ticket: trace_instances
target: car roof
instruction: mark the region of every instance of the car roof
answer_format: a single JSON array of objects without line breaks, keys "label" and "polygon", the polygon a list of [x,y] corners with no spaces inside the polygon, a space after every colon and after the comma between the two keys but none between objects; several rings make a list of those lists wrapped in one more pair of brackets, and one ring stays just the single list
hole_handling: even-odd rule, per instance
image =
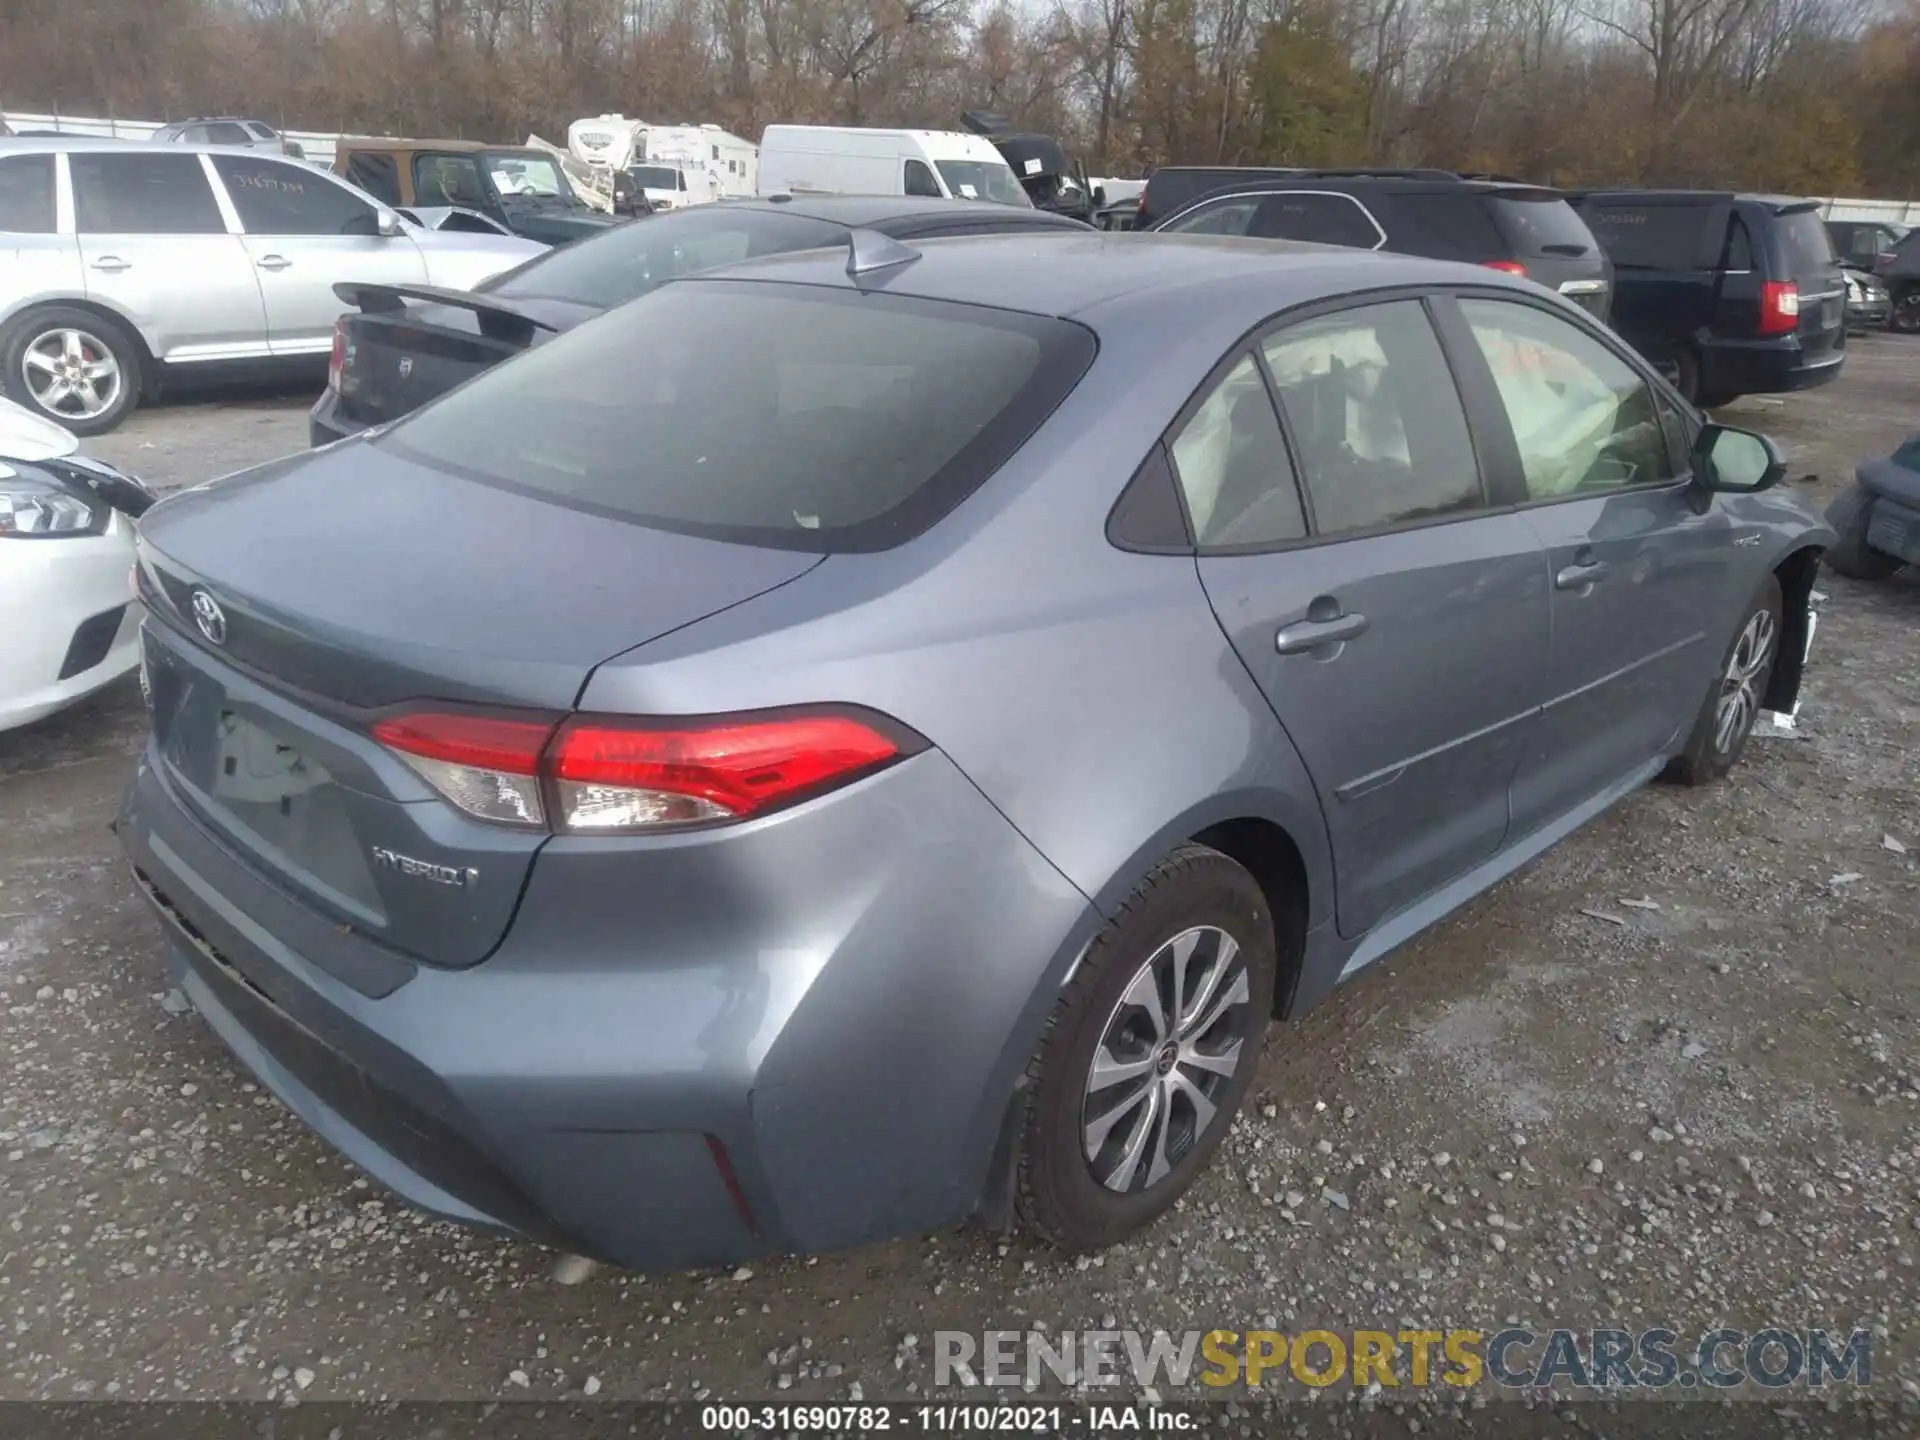
[{"label": "car roof", "polygon": [[777,196],[716,202],[730,206],[795,214],[851,227],[916,229],[916,222],[963,221],[973,219],[1010,222],[1036,229],[1085,230],[1083,222],[1034,208],[991,201],[955,198],[836,194]]},{"label": "car roof", "polygon": [[1584,200],[1658,204],[1705,203],[1734,203],[1760,206],[1779,212],[1815,207],[1817,203],[1804,197],[1747,192],[1670,189],[1595,189],[1571,193],[1569,197],[1578,201]]},{"label": "car roof", "polygon": [[847,274],[847,253],[837,249],[794,252],[751,260],[681,282],[759,280],[849,288],[856,284],[893,293],[1064,317],[1083,317],[1097,308],[1117,315],[1128,301],[1154,303],[1178,289],[1196,305],[1218,303],[1244,315],[1252,282],[1259,282],[1257,302],[1273,311],[1327,295],[1404,284],[1441,283],[1501,284],[1506,278],[1483,267],[1345,247],[1234,237],[1098,231],[1083,227],[1071,234],[1018,233],[932,239],[908,245],[921,257],[912,264],[871,272],[857,281]]}]

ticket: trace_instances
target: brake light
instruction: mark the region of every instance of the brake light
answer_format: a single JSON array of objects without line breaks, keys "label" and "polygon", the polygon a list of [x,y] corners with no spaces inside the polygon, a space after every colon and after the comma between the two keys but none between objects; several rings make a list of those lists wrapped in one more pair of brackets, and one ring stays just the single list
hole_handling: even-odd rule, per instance
[{"label": "brake light", "polygon": [[344,321],[337,320],[334,330],[328,373],[328,388],[337,395],[341,392],[342,379],[347,357],[348,343],[345,331]]},{"label": "brake light", "polygon": [[1526,269],[1523,263],[1507,260],[1481,261],[1482,268],[1487,268],[1507,274],[1524,277],[1526,273]]},{"label": "brake light", "polygon": [[570,833],[636,833],[667,827],[743,819],[850,782],[919,748],[918,738],[879,719],[845,711],[725,717],[696,724],[605,717],[505,718],[436,710],[388,718],[374,725],[372,734],[457,808],[484,821]]},{"label": "brake light", "polygon": [[1800,299],[1797,282],[1768,281],[1763,283],[1761,291],[1759,334],[1766,335],[1788,333],[1797,330],[1800,312]]}]

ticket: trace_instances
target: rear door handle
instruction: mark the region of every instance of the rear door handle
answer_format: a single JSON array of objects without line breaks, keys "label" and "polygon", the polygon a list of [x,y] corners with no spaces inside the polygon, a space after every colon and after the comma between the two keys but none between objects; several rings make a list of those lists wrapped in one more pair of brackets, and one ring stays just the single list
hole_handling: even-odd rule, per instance
[{"label": "rear door handle", "polygon": [[269,254],[260,258],[257,263],[260,268],[271,271],[279,271],[290,267],[292,262],[284,257],[277,254]]},{"label": "rear door handle", "polygon": [[121,272],[131,268],[130,263],[117,255],[101,255],[91,262],[91,268],[100,271],[111,273]]},{"label": "rear door handle", "polygon": [[1370,623],[1364,615],[1350,613],[1326,620],[1304,620],[1283,628],[1276,634],[1275,645],[1278,653],[1291,655],[1311,652],[1324,647],[1352,640],[1366,631]]},{"label": "rear door handle", "polygon": [[1568,566],[1560,570],[1555,577],[1556,588],[1563,590],[1582,590],[1604,579],[1610,572],[1610,566],[1604,561],[1592,561]]}]

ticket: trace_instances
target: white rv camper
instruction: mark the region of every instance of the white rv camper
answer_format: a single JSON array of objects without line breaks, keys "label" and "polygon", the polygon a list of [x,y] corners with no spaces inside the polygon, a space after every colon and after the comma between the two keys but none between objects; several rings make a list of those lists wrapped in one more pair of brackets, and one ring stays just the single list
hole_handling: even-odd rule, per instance
[{"label": "white rv camper", "polygon": [[980,199],[1028,207],[1031,203],[1017,177],[990,139],[961,132],[867,129],[828,126],[776,125],[767,127],[761,141],[759,193],[901,195]]},{"label": "white rv camper", "polygon": [[656,210],[679,208],[719,198],[756,194],[757,146],[714,125],[660,126],[616,114],[572,122],[568,135],[570,153],[596,169],[628,171]]}]

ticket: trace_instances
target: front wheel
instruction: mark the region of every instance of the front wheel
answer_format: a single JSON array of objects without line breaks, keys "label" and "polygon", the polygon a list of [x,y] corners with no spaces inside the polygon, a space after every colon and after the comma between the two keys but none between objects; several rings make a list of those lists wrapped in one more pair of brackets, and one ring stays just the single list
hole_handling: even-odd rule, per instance
[{"label": "front wheel", "polygon": [[1901,560],[1873,549],[1867,542],[1874,496],[1857,482],[1830,503],[1825,517],[1837,536],[1836,542],[1823,555],[1824,562],[1837,573],[1852,578],[1870,581],[1884,580],[1901,568]]},{"label": "front wheel", "polygon": [[1896,296],[1887,324],[1888,329],[1901,334],[1920,334],[1920,285],[1909,285]]},{"label": "front wheel", "polygon": [[1091,945],[1057,1004],[1027,1072],[1034,1088],[1021,1147],[1018,1208],[1029,1228],[1062,1249],[1082,1251],[1110,1246],[1152,1223],[1188,1188],[1220,1143],[1257,1070],[1262,1036],[1272,1009],[1277,967],[1272,920],[1265,896],[1250,874],[1227,856],[1198,845],[1185,845],[1160,862]]},{"label": "front wheel", "polygon": [[1703,785],[1724,777],[1739,759],[1757,721],[1776,664],[1782,627],[1783,594],[1777,577],[1769,573],[1747,607],[1697,718],[1685,749],[1667,768],[1663,777],[1685,785]]}]

